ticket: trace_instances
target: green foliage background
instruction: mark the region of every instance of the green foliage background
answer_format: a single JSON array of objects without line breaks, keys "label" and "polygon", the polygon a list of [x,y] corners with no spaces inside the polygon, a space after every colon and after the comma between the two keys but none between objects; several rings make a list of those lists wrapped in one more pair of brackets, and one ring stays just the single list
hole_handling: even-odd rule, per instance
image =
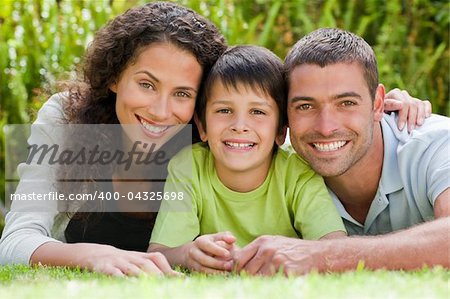
[{"label": "green foliage background", "polygon": [[[450,115],[449,94],[449,66],[450,57],[449,46],[450,2],[446,0],[298,0],[253,0],[179,0],[178,2],[195,10],[212,20],[222,31],[230,44],[249,43],[265,46],[283,58],[295,41],[307,33],[319,27],[338,27],[349,30],[363,37],[374,47],[378,60],[381,80],[389,90],[395,87],[406,89],[414,96],[422,99],[429,98],[435,113]],[[92,40],[95,31],[113,17],[131,7],[149,1],[95,0],[90,1],[60,0],[0,0],[0,125],[32,122],[36,112],[52,91],[55,81],[73,77],[86,45]],[[0,198],[4,203],[4,154],[5,142],[2,128],[0,132]]]}]

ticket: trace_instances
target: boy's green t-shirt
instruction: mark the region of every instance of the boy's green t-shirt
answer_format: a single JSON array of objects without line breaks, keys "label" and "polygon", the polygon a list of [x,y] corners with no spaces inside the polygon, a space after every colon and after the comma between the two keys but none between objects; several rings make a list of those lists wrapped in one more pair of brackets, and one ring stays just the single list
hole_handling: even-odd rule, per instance
[{"label": "boy's green t-shirt", "polygon": [[344,225],[333,203],[322,178],[318,175],[292,150],[278,149],[274,155],[269,172],[263,184],[252,192],[242,193],[232,191],[222,184],[217,175],[214,166],[214,158],[207,145],[200,143],[184,149],[171,160],[168,167],[169,174],[165,187],[165,192],[176,192],[183,200],[166,200],[162,202],[150,242],[172,247],[176,247],[192,241],[200,235],[229,231],[236,237],[238,246],[243,247],[261,235],[279,235],[314,240],[334,231],[345,231]]}]

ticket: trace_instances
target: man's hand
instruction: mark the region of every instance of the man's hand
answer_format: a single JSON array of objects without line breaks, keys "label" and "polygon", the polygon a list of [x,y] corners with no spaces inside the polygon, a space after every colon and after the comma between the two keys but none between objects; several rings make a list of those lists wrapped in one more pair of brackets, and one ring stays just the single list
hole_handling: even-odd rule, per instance
[{"label": "man's hand", "polygon": [[421,100],[410,96],[406,90],[402,90],[395,88],[387,93],[385,96],[384,106],[384,110],[389,112],[392,111],[398,111],[399,118],[398,119],[398,127],[401,131],[407,122],[407,124],[409,133],[417,126],[421,126],[426,118],[431,115],[432,111],[431,103],[427,100]]},{"label": "man's hand", "polygon": [[323,271],[327,268],[322,253],[321,241],[311,241],[285,237],[281,236],[261,236],[236,253],[234,257],[236,271],[242,271],[254,275],[273,275],[281,271],[286,275],[294,274],[298,275],[307,273],[313,270]]}]

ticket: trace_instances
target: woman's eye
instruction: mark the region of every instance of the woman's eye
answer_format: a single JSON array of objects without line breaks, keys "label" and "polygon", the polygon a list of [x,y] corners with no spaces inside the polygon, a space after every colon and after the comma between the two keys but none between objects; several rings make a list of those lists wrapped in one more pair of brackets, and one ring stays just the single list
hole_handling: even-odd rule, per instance
[{"label": "woman's eye", "polygon": [[191,97],[191,95],[183,91],[179,91],[175,93],[175,96],[180,97]]},{"label": "woman's eye", "polygon": [[154,89],[153,85],[151,83],[145,82],[141,82],[139,83],[143,88],[150,89]]},{"label": "woman's eye", "polygon": [[252,114],[260,115],[264,115],[267,114],[263,111],[258,109],[254,109],[252,112]]}]

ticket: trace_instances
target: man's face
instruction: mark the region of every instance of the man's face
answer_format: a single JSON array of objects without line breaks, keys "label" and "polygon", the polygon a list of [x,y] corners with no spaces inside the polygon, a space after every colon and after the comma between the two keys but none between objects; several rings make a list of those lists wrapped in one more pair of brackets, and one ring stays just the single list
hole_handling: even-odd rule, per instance
[{"label": "man's face", "polygon": [[307,64],[296,67],[291,74],[288,98],[288,114],[291,142],[296,152],[305,158],[316,172],[325,177],[339,176],[347,171],[360,161],[367,153],[372,143],[374,124],[381,119],[382,115],[379,111],[379,101],[383,102],[377,93],[374,112],[374,108],[367,84],[364,77],[362,68],[356,63],[338,63],[321,68],[317,65]]}]

